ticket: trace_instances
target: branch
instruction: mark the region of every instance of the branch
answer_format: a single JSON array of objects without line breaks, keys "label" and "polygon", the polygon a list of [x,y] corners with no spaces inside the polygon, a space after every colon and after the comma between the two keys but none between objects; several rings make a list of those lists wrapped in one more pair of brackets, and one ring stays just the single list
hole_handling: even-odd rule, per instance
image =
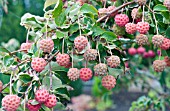
[{"label": "branch", "polygon": [[[2,90],[1,91],[1,92],[5,89],[10,85],[10,81],[6,86],[4,86]],[[14,81],[15,80],[12,80],[12,84]]]},{"label": "branch", "polygon": [[48,63],[59,53],[59,49],[57,52],[48,59]]},{"label": "branch", "polygon": [[131,4],[135,3],[135,1],[131,1],[133,2],[128,2],[116,8],[110,12],[108,13],[104,16],[98,19],[97,22],[99,22],[108,17],[112,14],[115,13],[126,6],[130,5]]}]

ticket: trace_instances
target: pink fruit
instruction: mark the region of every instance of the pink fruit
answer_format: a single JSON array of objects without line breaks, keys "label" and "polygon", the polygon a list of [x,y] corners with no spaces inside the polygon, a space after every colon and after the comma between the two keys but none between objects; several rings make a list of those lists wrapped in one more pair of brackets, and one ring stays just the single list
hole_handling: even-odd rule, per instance
[{"label": "pink fruit", "polygon": [[33,58],[31,63],[31,67],[34,68],[32,69],[38,72],[42,72],[40,71],[44,70],[45,67],[47,63],[43,58]]},{"label": "pink fruit", "polygon": [[61,66],[67,67],[68,65],[69,63],[70,65],[70,56],[67,54],[58,54],[56,58],[57,63]]},{"label": "pink fruit", "polygon": [[44,39],[39,42],[40,48],[43,52],[50,53],[53,49],[54,47],[54,43],[52,39],[48,38],[49,39]]},{"label": "pink fruit", "polygon": [[153,67],[156,72],[161,72],[165,69],[166,65],[166,62],[163,60],[155,60],[153,63]]},{"label": "pink fruit", "polygon": [[136,49],[132,47],[133,48],[129,48],[128,51],[128,52],[130,55],[134,55],[138,52],[137,51]]},{"label": "pink fruit", "polygon": [[28,49],[29,51],[32,45],[32,43],[22,43],[20,49],[21,50],[25,50],[23,52],[27,53],[28,51]]},{"label": "pink fruit", "polygon": [[139,47],[137,50],[138,55],[139,54],[142,54],[146,51],[144,47]]},{"label": "pink fruit", "polygon": [[91,69],[87,68],[83,68],[81,69],[80,70],[80,79],[84,80],[82,81],[87,81],[91,79],[93,74],[92,73]]},{"label": "pink fruit", "polygon": [[6,95],[2,100],[2,108],[3,106],[5,110],[8,111],[16,111],[20,104],[20,97],[19,97],[16,95]]},{"label": "pink fruit", "polygon": [[115,87],[116,83],[116,79],[111,75],[107,75],[109,76],[104,76],[102,79],[102,86],[109,90],[110,90]]},{"label": "pink fruit", "polygon": [[35,93],[35,100],[39,102],[39,103],[43,103],[46,102],[49,97],[49,92],[45,89],[40,89],[42,90],[37,90]]},{"label": "pink fruit", "polygon": [[120,58],[117,56],[111,55],[113,56],[110,56],[107,60],[107,65],[112,68],[115,68],[119,66],[120,64]]},{"label": "pink fruit", "polygon": [[148,56],[152,58],[156,56],[155,55],[154,51],[150,50],[148,52]]},{"label": "pink fruit", "polygon": [[163,43],[162,41],[161,49],[166,50],[168,50],[170,47],[170,40],[168,38],[164,38]]},{"label": "pink fruit", "polygon": [[130,34],[134,34],[136,31],[136,24],[132,23],[127,23],[126,26],[125,24],[126,32]]},{"label": "pink fruit", "polygon": [[67,76],[68,76],[70,80],[74,81],[78,79],[80,75],[80,71],[76,68],[70,68],[67,74]]},{"label": "pink fruit", "polygon": [[79,36],[75,38],[74,42],[75,48],[77,48],[78,51],[80,51],[84,50],[88,43],[88,41],[86,37],[82,36]]},{"label": "pink fruit", "polygon": [[44,105],[49,108],[54,108],[52,107],[56,106],[57,100],[55,95],[53,93],[51,96],[50,94],[47,100],[48,101],[45,101]]},{"label": "pink fruit", "polygon": [[150,27],[148,22],[138,22],[136,27],[137,31],[141,34],[146,34],[149,30]]},{"label": "pink fruit", "polygon": [[2,90],[3,88],[3,84],[1,80],[0,83],[0,94]]},{"label": "pink fruit", "polygon": [[115,17],[115,22],[118,26],[123,27],[129,22],[129,17],[125,14],[117,14]]},{"label": "pink fruit", "polygon": [[29,111],[39,111],[40,107],[41,109],[41,104],[32,105],[31,102],[34,100],[29,100],[26,105],[26,107],[27,107]]},{"label": "pink fruit", "polygon": [[144,58],[148,58],[149,56],[148,52],[144,52],[143,55]]}]

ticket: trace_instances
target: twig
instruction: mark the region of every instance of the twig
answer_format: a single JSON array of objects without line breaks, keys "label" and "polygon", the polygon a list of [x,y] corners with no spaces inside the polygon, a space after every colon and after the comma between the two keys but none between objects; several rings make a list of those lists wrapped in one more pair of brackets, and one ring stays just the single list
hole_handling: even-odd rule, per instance
[{"label": "twig", "polygon": [[[5,89],[10,85],[10,82],[4,87],[3,88],[1,91],[1,92]],[[15,80],[12,80],[12,84],[14,81]]]},{"label": "twig", "polygon": [[18,53],[16,52],[28,51],[26,49],[24,50],[18,50],[11,52],[12,55]]},{"label": "twig", "polygon": [[52,71],[51,62],[49,62],[49,66],[50,78],[50,90],[52,90],[52,81],[53,83],[52,78]]},{"label": "twig", "polygon": [[108,13],[104,16],[98,19],[97,22],[99,22],[110,16],[112,14],[125,7],[126,6],[130,5],[131,4],[135,3],[135,1],[131,1],[133,2],[128,2],[116,8],[110,12]]},{"label": "twig", "polygon": [[48,63],[59,53],[59,49],[57,52],[48,59]]}]

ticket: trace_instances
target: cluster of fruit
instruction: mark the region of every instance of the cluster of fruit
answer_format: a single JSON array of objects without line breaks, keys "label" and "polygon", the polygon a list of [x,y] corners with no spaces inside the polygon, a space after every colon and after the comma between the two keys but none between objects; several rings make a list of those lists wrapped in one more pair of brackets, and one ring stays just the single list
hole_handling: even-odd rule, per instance
[{"label": "cluster of fruit", "polygon": [[132,56],[136,54],[138,54],[142,55],[143,58],[154,58],[155,56],[155,52],[151,50],[150,49],[147,53],[145,48],[141,46],[142,47],[136,48],[138,49],[131,47],[133,48],[129,48],[128,51],[129,55],[133,55]]}]

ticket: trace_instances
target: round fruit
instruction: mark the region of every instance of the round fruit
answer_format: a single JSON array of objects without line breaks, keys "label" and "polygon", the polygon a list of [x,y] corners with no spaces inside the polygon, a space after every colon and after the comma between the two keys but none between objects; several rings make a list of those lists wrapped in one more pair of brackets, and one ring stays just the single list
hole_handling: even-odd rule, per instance
[{"label": "round fruit", "polygon": [[20,97],[19,97],[16,95],[6,95],[2,100],[2,108],[3,106],[5,110],[8,111],[16,111],[20,104]]},{"label": "round fruit", "polygon": [[137,51],[136,49],[132,47],[133,48],[129,48],[128,51],[128,52],[130,55],[134,55],[138,52]]},{"label": "round fruit", "polygon": [[110,56],[107,60],[107,65],[112,68],[114,68],[120,65],[120,58],[117,56],[111,55],[113,56]]},{"label": "round fruit", "polygon": [[[116,7],[114,6],[110,6],[107,8],[107,12],[109,12],[113,11]],[[114,17],[116,13],[114,13],[110,15],[112,16],[113,17]]]},{"label": "round fruit", "polygon": [[32,45],[32,43],[22,43],[20,49],[20,50],[24,50],[22,51],[26,53],[28,52],[28,49],[29,51]]},{"label": "round fruit", "polygon": [[153,42],[154,46],[159,47],[161,46],[164,40],[164,36],[160,35],[154,35],[152,38],[152,44]]},{"label": "round fruit", "polygon": [[107,65],[103,63],[100,63],[94,66],[94,71],[96,76],[102,76],[106,74],[107,72]]},{"label": "round fruit", "polygon": [[109,76],[104,76],[102,79],[102,86],[109,90],[110,90],[115,87],[116,83],[116,79],[111,75],[107,75]]},{"label": "round fruit", "polygon": [[140,5],[145,5],[147,1],[148,0],[135,0],[135,2],[136,2]]},{"label": "round fruit", "polygon": [[64,67],[68,66],[68,65],[70,62],[70,56],[67,54],[58,54],[56,58],[57,63],[61,66],[65,66]]},{"label": "round fruit", "polygon": [[156,56],[155,55],[154,51],[150,50],[148,52],[148,56],[152,58]]},{"label": "round fruit", "polygon": [[141,34],[146,34],[149,30],[150,27],[148,22],[138,22],[136,27],[137,31]]},{"label": "round fruit", "polygon": [[45,89],[40,89],[42,90],[36,90],[35,95],[35,100],[39,102],[40,103],[44,103],[46,100],[47,102],[47,100],[49,96],[49,92]]},{"label": "round fruit", "polygon": [[170,11],[170,0],[164,0],[164,4]]},{"label": "round fruit", "polygon": [[136,24],[132,23],[127,23],[126,26],[125,24],[126,32],[130,34],[134,34],[136,31]]},{"label": "round fruit", "polygon": [[78,51],[80,51],[84,50],[88,43],[88,41],[86,37],[82,36],[79,36],[75,38],[74,42],[75,48],[77,48]]},{"label": "round fruit", "polygon": [[131,13],[132,18],[134,19],[138,19],[142,17],[142,13],[139,12],[138,8],[134,8]]},{"label": "round fruit", "polygon": [[142,54],[146,51],[144,47],[143,48],[142,46],[138,48],[137,51],[138,54]]},{"label": "round fruit", "polygon": [[125,14],[117,14],[115,17],[115,22],[118,26],[123,27],[129,22],[129,17]]},{"label": "round fruit", "polygon": [[101,8],[97,10],[99,11],[98,12],[99,18],[105,15],[106,15],[107,11],[108,12],[107,8]]},{"label": "round fruit", "polygon": [[84,80],[82,81],[87,81],[91,79],[93,74],[92,73],[91,69],[89,68],[81,68],[80,71],[80,79]]},{"label": "round fruit", "polygon": [[26,107],[27,107],[29,111],[39,111],[40,107],[41,109],[41,104],[32,105],[31,102],[34,100],[29,100],[26,105]]},{"label": "round fruit", "polygon": [[162,41],[161,49],[166,50],[168,50],[170,47],[170,40],[168,38],[164,38],[163,43]]},{"label": "round fruit", "polygon": [[165,69],[166,65],[166,62],[163,60],[155,60],[153,63],[153,67],[156,72],[161,72]]},{"label": "round fruit", "polygon": [[146,35],[142,34],[136,36],[136,40],[137,44],[142,46],[143,45],[149,44],[148,43],[148,37]]},{"label": "round fruit", "polygon": [[43,52],[50,53],[53,49],[54,47],[54,43],[52,39],[48,38],[49,39],[44,39],[39,42],[40,48]]},{"label": "round fruit", "polygon": [[70,68],[67,74],[67,76],[68,76],[70,80],[74,81],[78,79],[80,75],[80,71],[76,68]]},{"label": "round fruit", "polygon": [[112,28],[112,29],[116,35],[120,36],[125,35],[125,28],[123,27],[117,26],[119,25],[114,24]]},{"label": "round fruit", "polygon": [[54,108],[52,107],[56,106],[57,100],[55,95],[53,93],[51,96],[50,94],[47,100],[48,101],[45,101],[44,105],[49,108]]},{"label": "round fruit", "polygon": [[1,80],[0,83],[0,94],[2,90],[3,88],[3,84]]},{"label": "round fruit", "polygon": [[143,55],[144,58],[148,58],[149,56],[148,52],[144,52]]},{"label": "round fruit", "polygon": [[31,67],[34,68],[32,69],[38,72],[41,72],[43,69],[44,71],[44,69],[47,64],[47,62],[42,58],[33,58],[31,63]]},{"label": "round fruit", "polygon": [[97,54],[97,50],[93,49],[90,49],[86,50],[86,51],[83,56],[84,57],[86,61],[95,60],[97,56],[98,52]]}]

